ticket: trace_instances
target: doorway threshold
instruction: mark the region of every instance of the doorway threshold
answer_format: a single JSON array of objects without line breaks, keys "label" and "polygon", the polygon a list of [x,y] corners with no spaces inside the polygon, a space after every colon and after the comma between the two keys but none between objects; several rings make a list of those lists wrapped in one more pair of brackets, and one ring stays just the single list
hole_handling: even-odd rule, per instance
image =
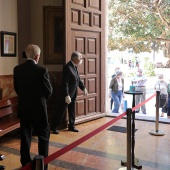
[{"label": "doorway threshold", "polygon": [[[144,115],[142,114],[136,114],[135,116],[135,120],[146,121],[151,122],[155,122],[156,121],[156,117]],[[170,124],[170,118],[169,120],[166,116],[164,117],[159,117],[159,123]],[[113,117],[113,118],[118,116],[121,114],[117,113],[106,113],[106,117]],[[124,116],[123,119],[126,119],[126,116]]]}]

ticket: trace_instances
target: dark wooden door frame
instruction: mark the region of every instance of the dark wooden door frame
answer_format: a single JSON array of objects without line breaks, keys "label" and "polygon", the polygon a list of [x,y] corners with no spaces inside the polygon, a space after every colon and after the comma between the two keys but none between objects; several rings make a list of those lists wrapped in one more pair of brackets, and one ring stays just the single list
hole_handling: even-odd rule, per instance
[{"label": "dark wooden door frame", "polygon": [[[91,31],[100,32],[101,40],[100,45],[101,53],[101,58],[100,69],[101,67],[100,74],[100,81],[101,83],[100,88],[101,86],[100,91],[101,96],[100,99],[100,107],[101,113],[105,113],[106,111],[106,70],[105,72],[106,68],[106,22],[105,24],[106,18],[106,13],[105,15],[106,9],[106,4],[107,4],[105,0],[100,0],[101,2],[100,7],[101,11],[101,21],[100,19],[101,24],[101,28],[92,28],[89,27],[85,30],[87,31]],[[65,63],[66,63],[70,60],[71,52],[72,54],[71,43],[71,32],[73,28],[77,30],[81,30],[81,24],[80,22],[80,27],[76,26],[71,26],[71,15],[70,11],[71,5],[71,0],[64,0],[64,4],[65,20]],[[86,10],[82,8],[84,7],[80,7],[81,10],[81,8],[84,10]],[[87,1],[85,1],[86,3],[87,5]],[[94,11],[89,11],[92,12]],[[91,22],[93,22],[92,20]]]}]

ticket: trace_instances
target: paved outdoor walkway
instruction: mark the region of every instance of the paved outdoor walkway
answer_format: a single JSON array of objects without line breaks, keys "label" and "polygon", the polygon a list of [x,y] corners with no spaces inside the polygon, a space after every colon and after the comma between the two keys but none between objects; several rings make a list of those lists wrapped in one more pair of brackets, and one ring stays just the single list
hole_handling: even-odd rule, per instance
[{"label": "paved outdoor walkway", "polygon": [[[136,118],[139,119],[146,120],[155,121],[156,117],[156,109],[155,105],[156,101],[156,96],[149,101],[147,102],[145,106],[146,106],[146,112],[147,114],[145,115],[141,113],[136,113]],[[148,77],[148,80],[146,86],[146,99],[153,95],[155,92],[154,87],[156,80],[157,82],[157,78],[156,76],[154,77]],[[107,101],[107,116],[115,117],[119,114],[115,114],[111,113],[110,104],[110,99],[108,96]],[[131,108],[132,106],[132,95],[125,94],[125,96],[124,100],[127,100],[128,108]],[[131,85],[131,78],[125,78],[125,91],[128,90],[129,90],[129,86]],[[165,114],[164,117],[159,117],[159,121],[161,122],[165,122],[170,123],[170,119],[167,118],[167,114]],[[124,111],[120,109],[120,113],[124,112]],[[161,113],[161,108],[160,110],[160,115]],[[167,80],[167,75],[166,78]]]}]

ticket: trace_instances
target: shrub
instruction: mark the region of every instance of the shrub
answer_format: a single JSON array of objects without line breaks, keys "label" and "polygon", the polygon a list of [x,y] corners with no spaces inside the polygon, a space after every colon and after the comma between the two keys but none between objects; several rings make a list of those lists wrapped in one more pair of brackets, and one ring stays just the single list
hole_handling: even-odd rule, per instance
[{"label": "shrub", "polygon": [[154,76],[156,75],[154,69],[154,64],[150,61],[148,57],[145,57],[144,60],[145,60],[144,63],[144,74],[149,77]]}]

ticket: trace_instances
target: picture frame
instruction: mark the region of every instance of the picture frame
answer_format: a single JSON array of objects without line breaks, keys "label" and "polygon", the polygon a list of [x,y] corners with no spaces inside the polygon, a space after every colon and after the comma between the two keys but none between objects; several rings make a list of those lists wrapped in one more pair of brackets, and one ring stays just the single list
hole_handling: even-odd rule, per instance
[{"label": "picture frame", "polygon": [[64,62],[64,21],[64,16],[63,9],[62,7],[50,6],[44,6],[43,9],[43,56],[44,64],[63,64]]},{"label": "picture frame", "polygon": [[16,33],[12,32],[1,31],[1,56],[4,57],[2,56],[9,57],[16,57]]}]

